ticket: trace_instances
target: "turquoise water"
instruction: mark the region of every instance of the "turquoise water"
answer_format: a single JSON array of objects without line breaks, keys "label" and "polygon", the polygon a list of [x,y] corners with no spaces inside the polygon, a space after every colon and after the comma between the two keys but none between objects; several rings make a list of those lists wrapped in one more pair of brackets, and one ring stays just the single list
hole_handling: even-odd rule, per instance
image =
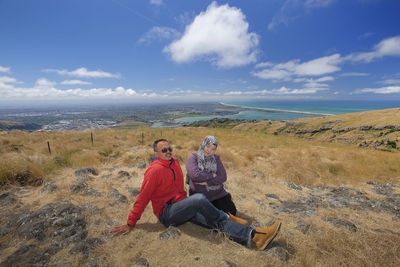
[{"label": "turquoise water", "polygon": [[324,115],[334,115],[365,111],[391,108],[400,107],[400,101],[392,101],[388,100],[384,101],[349,101],[351,100],[343,101],[335,101],[281,101],[259,102],[255,101],[249,102],[229,102],[223,103],[227,105],[232,105],[246,107],[258,108],[266,110],[271,110],[283,112],[287,111],[291,112],[308,113]]},{"label": "turquoise water", "polygon": [[[223,118],[253,120],[264,120],[287,121],[307,117],[312,117],[328,115],[336,115],[349,113],[383,109],[400,107],[400,101],[283,101],[259,102],[253,101],[251,102],[225,102],[220,104],[244,107],[252,108],[255,110],[248,110],[232,115],[223,116]],[[209,120],[217,117],[209,116],[202,117],[185,117],[177,119],[176,121],[182,123],[188,123],[196,121]]]}]

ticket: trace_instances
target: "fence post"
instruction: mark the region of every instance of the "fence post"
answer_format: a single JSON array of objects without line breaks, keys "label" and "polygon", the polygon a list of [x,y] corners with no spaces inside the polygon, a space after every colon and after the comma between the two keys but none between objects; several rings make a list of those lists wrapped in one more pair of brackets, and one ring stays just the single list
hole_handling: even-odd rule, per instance
[{"label": "fence post", "polygon": [[51,150],[50,143],[51,142],[47,141],[48,149],[50,156],[51,154]]},{"label": "fence post", "polygon": [[93,139],[93,134],[91,130],[91,141],[92,147],[94,142]]},{"label": "fence post", "polygon": [[143,146],[144,142],[144,134],[142,131],[141,138],[141,143]]}]

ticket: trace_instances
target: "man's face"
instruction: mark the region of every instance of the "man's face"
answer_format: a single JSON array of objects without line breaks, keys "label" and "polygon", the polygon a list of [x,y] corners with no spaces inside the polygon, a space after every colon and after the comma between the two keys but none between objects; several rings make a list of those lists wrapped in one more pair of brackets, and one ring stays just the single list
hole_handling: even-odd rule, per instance
[{"label": "man's face", "polygon": [[172,156],[172,149],[169,144],[168,142],[162,141],[160,142],[159,143],[158,141],[156,150],[154,153],[156,157],[165,160],[171,160]]}]

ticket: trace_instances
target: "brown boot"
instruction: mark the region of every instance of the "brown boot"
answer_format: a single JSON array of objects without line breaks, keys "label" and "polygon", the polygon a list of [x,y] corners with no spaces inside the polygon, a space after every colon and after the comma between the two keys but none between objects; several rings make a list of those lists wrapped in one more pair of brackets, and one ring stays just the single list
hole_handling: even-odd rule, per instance
[{"label": "brown boot", "polygon": [[230,220],[237,223],[245,225],[248,225],[248,221],[244,219],[237,217],[229,213],[228,212],[229,217],[229,221]]},{"label": "brown boot", "polygon": [[256,228],[254,237],[252,239],[259,251],[260,250],[264,250],[268,245],[276,236],[280,230],[281,222],[277,221],[275,221],[275,222],[272,226],[265,228]]}]

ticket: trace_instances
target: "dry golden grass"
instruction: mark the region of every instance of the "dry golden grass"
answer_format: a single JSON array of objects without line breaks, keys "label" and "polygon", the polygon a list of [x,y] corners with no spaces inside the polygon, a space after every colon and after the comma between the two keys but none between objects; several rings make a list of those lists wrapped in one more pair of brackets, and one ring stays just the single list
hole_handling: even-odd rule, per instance
[{"label": "dry golden grass", "polygon": [[[314,217],[302,218],[295,214],[285,214],[275,215],[264,194],[276,194],[282,200],[294,200],[301,196],[307,196],[307,190],[299,191],[289,189],[283,181],[289,180],[298,184],[313,185],[347,186],[365,191],[374,198],[378,197],[365,182],[372,181],[400,184],[400,154],[363,149],[340,144],[324,143],[287,136],[276,136],[265,132],[240,128],[231,129],[188,128],[161,129],[141,128],[128,130],[103,129],[94,131],[94,144],[90,144],[90,131],[40,132],[29,133],[18,131],[0,132],[0,176],[14,166],[23,166],[35,171],[37,176],[53,180],[59,188],[55,193],[40,192],[41,187],[32,187],[29,193],[20,196],[24,207],[33,210],[55,201],[69,200],[76,205],[96,205],[100,211],[100,215],[87,215],[89,237],[99,237],[105,241],[103,245],[91,253],[91,258],[97,257],[100,266],[106,266],[110,261],[117,266],[132,266],[138,258],[147,258],[151,266],[226,266],[226,260],[240,266],[336,266],[340,265],[357,266],[397,266],[400,262],[400,237],[389,233],[377,233],[374,229],[390,229],[395,232],[400,232],[398,221],[390,214],[361,211],[320,209]],[[159,240],[159,234],[165,229],[154,216],[149,204],[135,229],[128,236],[112,237],[106,231],[112,227],[124,223],[135,199],[129,195],[127,187],[140,187],[145,169],[128,167],[143,159],[149,164],[152,157],[152,143],[155,139],[164,138],[170,140],[184,172],[186,159],[190,153],[196,151],[206,135],[215,135],[219,141],[218,153],[227,170],[228,178],[226,185],[234,200],[241,215],[255,222],[265,225],[276,218],[282,220],[283,227],[275,242],[285,246],[291,255],[289,261],[284,263],[266,253],[248,249],[210,231],[191,224],[185,224],[179,228],[182,234],[179,238],[172,240]],[[103,194],[101,198],[70,193],[70,186],[77,181],[73,173],[75,168],[93,166],[99,171],[99,175],[88,181],[89,186]],[[321,220],[322,215],[351,220],[359,227],[359,232],[351,233],[345,229],[334,227]],[[1,243],[9,242],[10,246],[1,253],[0,262],[15,251],[22,242],[30,242],[9,235],[0,238]],[[63,250],[52,258],[50,265],[54,265],[66,259],[75,266],[81,265],[83,260],[80,255],[70,255],[67,250]],[[108,192],[114,188],[129,198],[127,203],[121,203],[107,197]],[[303,234],[295,228],[300,218],[311,225],[310,233]],[[138,173],[138,177],[118,178],[119,170]],[[47,141],[51,143],[52,155],[47,151]],[[258,201],[262,201],[267,205],[259,206]],[[399,193],[400,189],[395,187],[395,193]],[[102,175],[111,175],[106,180]],[[115,166],[115,170],[108,169]]]}]

